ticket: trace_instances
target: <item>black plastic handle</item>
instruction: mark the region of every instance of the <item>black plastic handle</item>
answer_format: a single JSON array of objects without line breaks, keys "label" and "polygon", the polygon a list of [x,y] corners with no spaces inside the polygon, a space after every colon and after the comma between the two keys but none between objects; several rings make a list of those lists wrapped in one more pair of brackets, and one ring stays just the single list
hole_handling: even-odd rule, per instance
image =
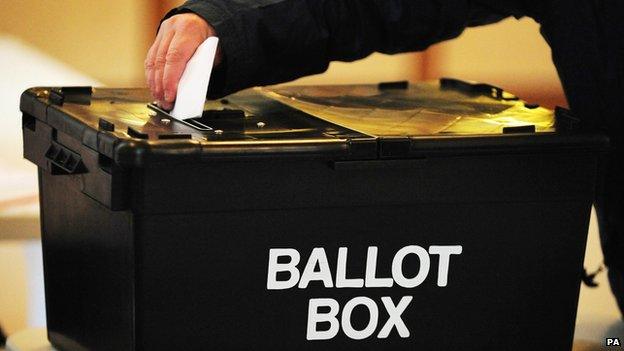
[{"label": "black plastic handle", "polygon": [[82,162],[81,156],[77,153],[56,142],[53,141],[45,154],[45,158],[53,165],[52,170],[52,174],[74,174],[85,173],[86,169]]}]

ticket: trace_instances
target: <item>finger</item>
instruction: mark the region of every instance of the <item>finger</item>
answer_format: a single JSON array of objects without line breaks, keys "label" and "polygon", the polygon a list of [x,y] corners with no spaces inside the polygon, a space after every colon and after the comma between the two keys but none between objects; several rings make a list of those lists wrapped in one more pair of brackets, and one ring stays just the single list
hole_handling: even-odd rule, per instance
[{"label": "finger", "polygon": [[188,62],[196,50],[198,45],[194,42],[189,40],[183,35],[175,35],[171,42],[167,56],[167,60],[164,68],[162,85],[164,90],[164,101],[167,106],[171,106],[176,97],[178,84]]},{"label": "finger", "polygon": [[152,87],[154,98],[158,101],[163,101],[162,77],[164,69],[165,64],[167,59],[167,54],[172,39],[174,35],[174,31],[168,31],[164,33],[159,46],[156,53],[154,62],[153,75],[153,89]]},{"label": "finger", "polygon": [[149,84],[148,80],[149,72],[153,66],[153,59],[154,53],[156,49],[155,48],[158,42],[159,41],[155,40],[150,47],[146,55],[146,57],[144,63],[144,70],[146,82]]},{"label": "finger", "polygon": [[148,52],[147,57],[145,61],[145,71],[147,83],[153,96],[153,91],[154,83],[153,85],[154,69],[155,59],[156,53],[160,45],[162,34],[160,30]]}]

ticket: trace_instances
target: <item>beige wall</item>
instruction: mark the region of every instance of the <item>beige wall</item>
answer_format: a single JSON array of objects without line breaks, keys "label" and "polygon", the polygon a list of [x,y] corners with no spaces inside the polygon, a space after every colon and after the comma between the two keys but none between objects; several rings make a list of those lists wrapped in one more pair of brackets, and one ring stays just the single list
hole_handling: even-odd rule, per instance
[{"label": "beige wall", "polygon": [[529,18],[518,20],[511,18],[493,25],[467,29],[458,39],[439,44],[430,48],[427,54],[426,77],[448,76],[485,82],[496,85],[516,94],[522,98],[551,106],[565,104],[562,89],[554,66],[551,61],[551,53],[550,49],[539,33],[539,25]]},{"label": "beige wall", "polygon": [[[6,4],[0,14],[0,33],[8,33],[21,39],[42,51],[64,62],[98,80],[112,86],[144,86],[142,63],[158,22],[164,13],[183,2],[179,0],[169,0],[154,2],[147,0],[128,0],[96,1],[60,0],[52,3],[39,0],[4,0]],[[327,73],[298,81],[302,84],[341,83],[359,83],[401,79],[413,80],[419,78],[419,64],[415,59],[416,55],[401,55],[394,57],[379,54],[375,54],[355,64],[333,63]]]},{"label": "beige wall", "polygon": [[325,73],[301,78],[288,84],[353,84],[376,83],[386,81],[409,80],[413,81],[419,79],[421,75],[421,69],[420,64],[422,55],[410,53],[397,55],[387,55],[376,53],[364,59],[352,63],[340,62],[332,62],[329,68]]},{"label": "beige wall", "polygon": [[13,35],[36,47],[44,52],[109,85],[128,86],[143,84],[142,64],[149,40],[155,34],[154,21],[157,9],[152,5],[157,1],[145,0],[114,0],[100,1],[66,0],[47,1],[39,0],[2,0],[0,11],[0,32]]}]

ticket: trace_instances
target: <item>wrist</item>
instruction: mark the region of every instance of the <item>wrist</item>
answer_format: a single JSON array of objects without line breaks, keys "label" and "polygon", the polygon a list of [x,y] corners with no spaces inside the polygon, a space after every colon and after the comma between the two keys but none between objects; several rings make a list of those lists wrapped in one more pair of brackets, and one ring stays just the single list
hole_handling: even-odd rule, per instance
[{"label": "wrist", "polygon": [[[202,17],[193,12],[185,12],[183,13],[179,13],[167,19],[172,21],[172,25],[179,28],[181,30],[187,32],[191,32],[198,36],[198,39],[202,42],[212,36],[218,36],[213,26]],[[220,44],[215,59],[215,65],[219,64],[222,58]]]}]

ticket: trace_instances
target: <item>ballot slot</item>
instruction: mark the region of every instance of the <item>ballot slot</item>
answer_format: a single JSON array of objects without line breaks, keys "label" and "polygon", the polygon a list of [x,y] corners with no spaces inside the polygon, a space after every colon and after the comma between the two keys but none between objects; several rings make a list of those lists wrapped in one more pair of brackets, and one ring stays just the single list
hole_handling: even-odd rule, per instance
[{"label": "ballot slot", "polygon": [[195,120],[195,118],[185,119],[181,119],[174,117],[167,111],[161,108],[154,103],[150,103],[146,105],[150,109],[154,111],[158,114],[163,115],[167,118],[177,121],[185,125],[193,128],[200,131],[213,131],[213,128],[200,122]]},{"label": "ballot slot", "polygon": [[204,131],[209,131],[214,129],[202,123],[202,121],[197,119],[189,119],[185,121],[187,124],[199,130]]},{"label": "ballot slot", "polygon": [[245,130],[246,115],[243,110],[237,109],[223,108],[225,109],[211,109],[203,111],[202,116],[193,118],[185,119],[186,122],[199,128],[210,128],[207,130],[221,130],[231,132],[241,132]]},{"label": "ballot slot", "polygon": [[301,138],[335,138],[351,136],[350,132],[343,129],[337,130],[323,122],[321,126],[309,120],[304,121],[299,119],[273,112],[264,117],[248,112],[245,106],[231,104],[227,107],[208,109],[204,110],[201,116],[184,119],[175,118],[167,111],[152,103],[148,103],[148,108],[156,112],[161,118],[174,120],[201,132],[210,132],[221,137],[227,135],[231,138],[237,138],[264,140],[271,140]]},{"label": "ballot slot", "polygon": [[245,129],[245,127],[247,116],[244,110],[231,108],[213,109],[204,110],[201,116],[183,119],[177,118],[173,116],[168,112],[153,104],[148,104],[148,108],[166,116],[167,118],[171,118],[195,129],[201,131],[210,131],[235,132],[242,133]]}]

